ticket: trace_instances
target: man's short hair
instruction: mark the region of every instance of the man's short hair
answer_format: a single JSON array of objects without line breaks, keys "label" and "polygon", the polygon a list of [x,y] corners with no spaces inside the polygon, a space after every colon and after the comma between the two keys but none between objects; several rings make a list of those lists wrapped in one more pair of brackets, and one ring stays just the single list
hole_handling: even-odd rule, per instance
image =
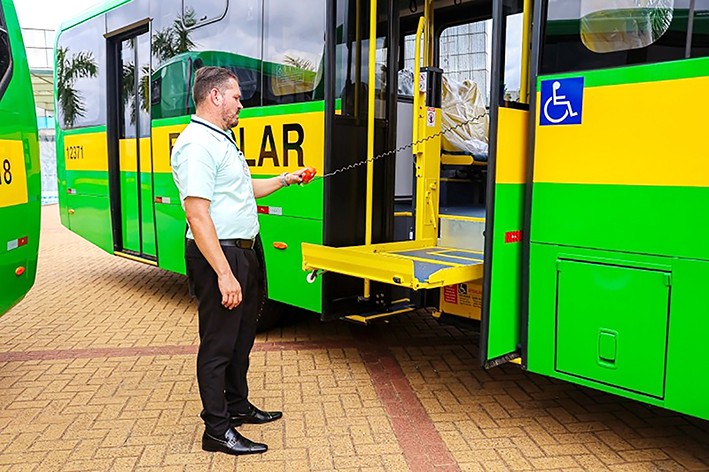
[{"label": "man's short hair", "polygon": [[196,106],[203,102],[208,96],[212,89],[216,88],[222,92],[227,88],[231,79],[238,81],[238,78],[234,72],[227,68],[208,66],[200,68],[196,71],[193,88],[193,100]]}]

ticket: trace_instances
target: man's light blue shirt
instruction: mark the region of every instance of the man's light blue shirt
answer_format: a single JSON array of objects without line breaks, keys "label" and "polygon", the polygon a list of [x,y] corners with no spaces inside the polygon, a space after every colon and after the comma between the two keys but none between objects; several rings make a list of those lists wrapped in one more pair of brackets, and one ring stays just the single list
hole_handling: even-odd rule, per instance
[{"label": "man's light blue shirt", "polygon": [[[188,197],[202,198],[210,201],[210,213],[219,239],[252,239],[259,233],[259,225],[251,175],[243,153],[238,148],[231,135],[221,130],[213,124],[196,116],[192,116],[192,122],[185,128],[176,141],[171,154],[171,162],[173,177],[179,191],[181,203],[184,209],[184,200]],[[194,239],[191,228],[187,228],[187,238]]]}]

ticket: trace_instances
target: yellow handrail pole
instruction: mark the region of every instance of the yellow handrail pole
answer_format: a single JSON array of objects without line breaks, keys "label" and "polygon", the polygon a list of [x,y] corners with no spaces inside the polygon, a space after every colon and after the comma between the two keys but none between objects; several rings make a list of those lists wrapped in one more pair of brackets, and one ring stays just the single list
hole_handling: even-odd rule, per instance
[{"label": "yellow handrail pole", "polygon": [[419,203],[421,200],[421,182],[424,177],[422,149],[422,143],[417,143],[421,138],[421,130],[420,125],[422,118],[422,102],[423,94],[420,90],[421,62],[422,57],[421,52],[421,42],[426,24],[424,17],[420,17],[415,38],[414,59],[414,78],[413,101],[413,134],[412,138],[414,143],[412,150],[415,156],[416,174],[416,182],[415,225],[414,240],[419,241],[423,238],[423,223],[424,213]]},{"label": "yellow handrail pole", "polygon": [[355,28],[356,34],[355,45],[356,43],[355,56],[355,83],[354,92],[355,96],[354,103],[354,115],[357,120],[360,116],[359,103],[359,96],[362,78],[361,73],[362,64],[361,57],[362,52],[361,31],[361,0],[357,0],[356,5],[356,23]]},{"label": "yellow handrail pole", "polygon": [[[413,131],[412,142],[415,143],[420,139],[419,132],[420,108],[421,95],[419,90],[420,86],[421,52],[421,40],[423,33],[425,22],[424,18],[420,17],[415,38],[414,61],[414,77],[413,100]],[[412,149],[413,153],[417,155],[420,153],[420,144],[415,144]],[[419,177],[418,172],[417,173],[417,177]]]},{"label": "yellow handrail pole", "polygon": [[424,0],[424,14],[426,25],[424,41],[425,46],[424,53],[424,66],[429,66],[433,65],[433,49],[434,51],[433,42],[433,16],[434,12],[432,0]]},{"label": "yellow handrail pole", "polygon": [[[377,8],[377,0],[370,0],[370,19],[369,58],[368,70],[369,74],[368,82],[369,86],[368,91],[368,131],[367,154],[368,160],[367,165],[365,227],[365,245],[369,245],[372,243],[373,209],[373,173],[374,162],[371,160],[374,155],[375,107],[376,72]],[[364,299],[370,298],[370,281],[365,279],[364,284]]]},{"label": "yellow handrail pole", "polygon": [[531,24],[532,22],[532,0],[524,0],[523,7],[523,27],[522,46],[521,69],[520,94],[520,100],[524,103],[530,104],[529,89],[529,69]]}]

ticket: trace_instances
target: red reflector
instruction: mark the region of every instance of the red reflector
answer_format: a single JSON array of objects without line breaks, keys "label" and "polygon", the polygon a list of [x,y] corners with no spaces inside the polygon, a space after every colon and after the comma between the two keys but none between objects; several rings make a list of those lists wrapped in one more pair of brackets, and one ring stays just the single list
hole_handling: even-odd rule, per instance
[{"label": "red reflector", "polygon": [[286,243],[282,242],[274,242],[273,244],[274,248],[281,250],[285,250],[288,247]]},{"label": "red reflector", "polygon": [[161,203],[163,202],[163,198],[161,197],[156,197],[155,199],[155,203]]},{"label": "red reflector", "polygon": [[26,236],[19,239],[18,240],[18,246],[23,246],[28,244],[28,237]]},{"label": "red reflector", "polygon": [[514,231],[508,232],[505,233],[505,243],[516,243],[521,241],[522,239],[522,232],[523,231],[519,230],[518,231]]},{"label": "red reflector", "polygon": [[16,276],[22,276],[25,272],[26,271],[25,267],[19,266],[15,271]]},{"label": "red reflector", "polygon": [[257,212],[261,214],[269,214],[269,207],[267,206],[258,206],[257,208]]}]

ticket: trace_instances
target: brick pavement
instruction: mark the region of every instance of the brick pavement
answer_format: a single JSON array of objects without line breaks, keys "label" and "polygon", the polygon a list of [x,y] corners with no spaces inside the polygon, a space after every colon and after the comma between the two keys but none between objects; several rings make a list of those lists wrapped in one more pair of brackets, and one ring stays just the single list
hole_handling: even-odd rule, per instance
[{"label": "brick pavement", "polygon": [[0,320],[0,470],[130,471],[273,470],[591,470],[642,471],[709,470],[709,426],[707,422],[521,371],[517,366],[508,365],[488,371],[479,368],[476,335],[440,325],[424,313],[414,313],[363,329],[342,322],[320,323],[316,317],[298,312],[284,327],[258,337],[252,356],[250,383],[254,404],[285,411],[285,420],[263,426],[247,425],[239,429],[250,438],[267,442],[271,449],[263,456],[235,457],[201,452],[198,392],[195,379],[196,307],[187,296],[184,278],[155,268],[109,256],[59,226],[55,206],[44,207],[40,265],[37,283],[26,299]]}]

